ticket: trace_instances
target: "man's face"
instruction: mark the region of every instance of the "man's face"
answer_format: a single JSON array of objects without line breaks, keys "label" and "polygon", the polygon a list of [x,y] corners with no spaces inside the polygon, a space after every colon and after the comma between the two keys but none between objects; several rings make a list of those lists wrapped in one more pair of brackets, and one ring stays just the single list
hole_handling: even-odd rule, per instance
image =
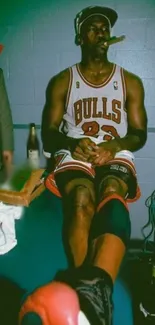
[{"label": "man's face", "polygon": [[93,55],[93,57],[100,58],[104,57],[107,52],[108,48],[104,46],[104,42],[108,40],[110,37],[110,29],[109,24],[107,19],[99,15],[94,15],[96,16],[91,17],[84,23],[83,24],[81,28],[81,46],[87,51]]}]

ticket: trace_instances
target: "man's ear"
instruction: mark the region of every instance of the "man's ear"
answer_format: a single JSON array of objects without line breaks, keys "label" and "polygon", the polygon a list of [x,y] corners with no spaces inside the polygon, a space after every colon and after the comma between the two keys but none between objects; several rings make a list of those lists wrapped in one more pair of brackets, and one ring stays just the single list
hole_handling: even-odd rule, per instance
[{"label": "man's ear", "polygon": [[75,37],[75,43],[78,47],[78,45],[82,45],[83,43],[83,42],[82,38],[80,34],[77,34]]}]

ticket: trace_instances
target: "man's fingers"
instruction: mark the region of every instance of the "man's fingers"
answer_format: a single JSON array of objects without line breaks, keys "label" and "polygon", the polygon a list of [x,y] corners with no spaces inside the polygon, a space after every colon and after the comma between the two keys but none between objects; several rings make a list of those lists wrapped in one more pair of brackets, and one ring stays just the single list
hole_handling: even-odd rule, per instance
[{"label": "man's fingers", "polygon": [[82,138],[79,142],[80,149],[81,147],[83,150],[90,149],[88,150],[93,150],[96,146],[96,144],[94,142],[87,138],[83,139]]},{"label": "man's fingers", "polygon": [[97,158],[93,160],[93,165],[100,165],[98,166],[104,165],[104,164],[112,159],[112,156],[109,154],[105,154],[105,156],[101,155],[103,156],[100,156]]},{"label": "man's fingers", "polygon": [[84,152],[89,158],[93,157],[91,158],[95,157],[99,157],[99,154],[97,152],[91,151],[88,149],[87,148]]},{"label": "man's fingers", "polygon": [[102,154],[99,154],[99,156],[93,159],[93,164],[98,165],[102,164],[101,163],[102,161],[103,165],[107,160],[107,155],[108,157],[107,152],[102,152]]},{"label": "man's fingers", "polygon": [[90,144],[86,147],[90,150],[98,150],[100,148],[94,143],[93,142],[89,143]]},{"label": "man's fingers", "polygon": [[76,148],[73,154],[79,154],[86,158],[86,159],[90,156],[88,154],[83,151],[80,147],[76,147]]},{"label": "man's fingers", "polygon": [[100,165],[105,163],[106,161],[106,159],[104,158],[99,158],[101,157],[98,158],[94,160],[93,159],[93,163],[92,161],[93,165]]},{"label": "man's fingers", "polygon": [[83,150],[78,146],[76,147],[74,152],[76,152],[80,154],[83,154]]},{"label": "man's fingers", "polygon": [[78,146],[78,148],[77,146],[75,150],[72,155],[72,156],[74,159],[82,161],[87,162],[88,158],[88,155],[84,153],[82,149]]},{"label": "man's fingers", "polygon": [[73,159],[85,162],[87,162],[87,158],[86,158],[82,155],[75,152],[74,152],[73,156],[72,154]]}]

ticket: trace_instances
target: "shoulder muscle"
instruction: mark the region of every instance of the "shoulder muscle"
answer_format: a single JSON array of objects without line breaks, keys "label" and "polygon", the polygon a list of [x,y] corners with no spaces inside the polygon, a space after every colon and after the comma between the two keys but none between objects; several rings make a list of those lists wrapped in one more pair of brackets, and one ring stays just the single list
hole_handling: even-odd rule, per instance
[{"label": "shoulder muscle", "polygon": [[144,93],[144,88],[142,80],[136,75],[132,73],[127,71],[128,70],[124,70],[124,79],[125,77],[126,86],[127,98],[133,95],[134,97],[134,94],[138,93],[140,97],[141,97],[143,101],[144,100],[145,92]]}]

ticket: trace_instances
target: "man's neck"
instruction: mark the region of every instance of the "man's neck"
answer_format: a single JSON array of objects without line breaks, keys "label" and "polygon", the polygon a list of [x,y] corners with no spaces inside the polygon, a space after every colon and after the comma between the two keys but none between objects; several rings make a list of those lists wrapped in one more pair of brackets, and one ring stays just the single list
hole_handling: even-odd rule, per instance
[{"label": "man's neck", "polygon": [[100,74],[98,73],[102,73],[107,70],[107,68],[112,65],[111,64],[108,60],[107,57],[105,57],[101,59],[87,58],[87,60],[83,58],[82,59],[80,64],[82,68],[93,73]]}]

